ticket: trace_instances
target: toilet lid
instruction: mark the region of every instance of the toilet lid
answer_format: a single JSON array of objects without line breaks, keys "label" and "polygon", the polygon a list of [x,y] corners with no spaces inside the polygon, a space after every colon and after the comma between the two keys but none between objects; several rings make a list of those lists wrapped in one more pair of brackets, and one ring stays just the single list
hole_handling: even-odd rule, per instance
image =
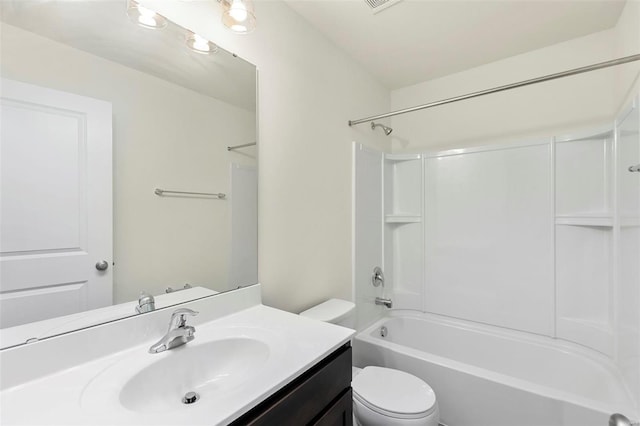
[{"label": "toilet lid", "polygon": [[431,387],[424,381],[410,374],[394,369],[370,366],[364,368],[352,381],[354,396],[361,402],[376,411],[396,417],[417,416],[427,415],[434,408],[436,401],[435,394]]}]

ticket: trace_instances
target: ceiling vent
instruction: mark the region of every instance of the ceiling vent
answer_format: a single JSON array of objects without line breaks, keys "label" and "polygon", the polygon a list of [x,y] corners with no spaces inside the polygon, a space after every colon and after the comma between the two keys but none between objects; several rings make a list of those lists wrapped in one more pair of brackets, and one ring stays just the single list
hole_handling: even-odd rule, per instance
[{"label": "ceiling vent", "polygon": [[378,13],[398,3],[403,0],[365,0],[366,4],[370,7],[373,13]]}]

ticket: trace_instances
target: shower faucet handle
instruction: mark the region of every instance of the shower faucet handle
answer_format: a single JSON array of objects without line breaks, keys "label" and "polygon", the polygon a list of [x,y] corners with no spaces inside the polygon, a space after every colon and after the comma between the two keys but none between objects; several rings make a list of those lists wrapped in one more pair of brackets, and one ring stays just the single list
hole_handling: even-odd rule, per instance
[{"label": "shower faucet handle", "polygon": [[377,266],[373,269],[373,273],[371,279],[372,285],[375,287],[383,286],[384,288],[384,283],[385,279],[384,274],[381,268]]}]

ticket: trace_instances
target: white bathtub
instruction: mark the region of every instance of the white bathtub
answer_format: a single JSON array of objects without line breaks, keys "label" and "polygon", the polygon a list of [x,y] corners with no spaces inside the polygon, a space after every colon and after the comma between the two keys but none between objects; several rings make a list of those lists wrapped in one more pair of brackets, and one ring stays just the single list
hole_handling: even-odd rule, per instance
[{"label": "white bathtub", "polygon": [[[392,311],[390,315],[358,334],[354,340],[354,366],[376,365],[400,369],[422,378],[434,389],[439,403],[442,424],[453,426],[607,426],[610,413],[620,412],[634,420],[638,420],[637,405],[631,400],[613,363],[606,357],[583,347],[559,340],[439,316],[408,311]],[[382,338],[380,332],[382,326],[387,328],[387,336]]]}]

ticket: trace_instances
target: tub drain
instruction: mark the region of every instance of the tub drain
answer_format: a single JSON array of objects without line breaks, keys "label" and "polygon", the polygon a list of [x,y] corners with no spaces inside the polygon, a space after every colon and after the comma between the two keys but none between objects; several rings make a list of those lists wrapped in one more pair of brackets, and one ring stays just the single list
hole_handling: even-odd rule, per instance
[{"label": "tub drain", "polygon": [[200,397],[197,393],[193,392],[189,392],[185,394],[186,395],[182,398],[182,402],[185,404],[192,404],[196,402]]},{"label": "tub drain", "polygon": [[380,329],[380,334],[383,338],[387,336],[388,332],[387,328],[384,326],[383,325]]}]

